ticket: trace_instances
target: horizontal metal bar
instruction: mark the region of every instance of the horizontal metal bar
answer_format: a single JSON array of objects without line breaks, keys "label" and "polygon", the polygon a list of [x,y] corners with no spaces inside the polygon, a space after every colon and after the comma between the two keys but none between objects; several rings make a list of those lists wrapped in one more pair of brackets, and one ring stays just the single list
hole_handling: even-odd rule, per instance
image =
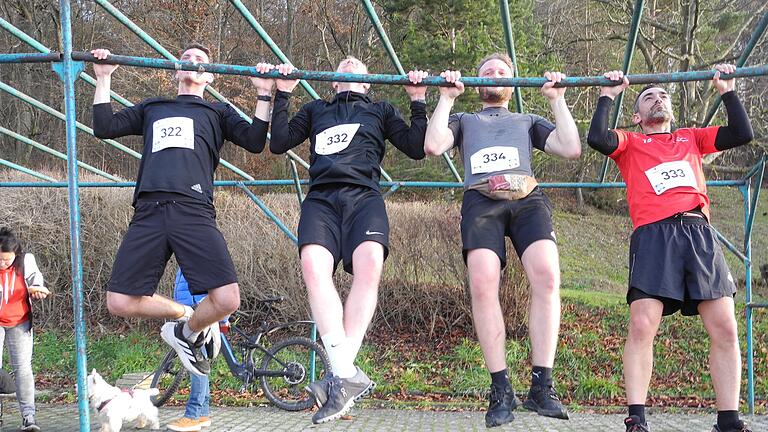
[{"label": "horizontal metal bar", "polygon": [[41,63],[58,62],[62,60],[62,54],[57,52],[53,53],[18,53],[0,54],[0,64],[9,63]]},{"label": "horizontal metal bar", "polygon": [[[397,182],[382,181],[378,184],[382,187],[394,187],[443,188],[463,188],[465,184],[458,182],[401,181]],[[297,182],[293,179],[266,180],[238,181],[230,180],[214,181],[214,186],[221,187],[237,187],[241,184],[245,186],[294,186]],[[626,187],[625,183],[621,182],[601,183],[539,183],[539,187],[556,189],[567,188],[590,188],[601,189]],[[48,183],[0,182],[0,187],[66,187],[67,183]],[[134,187],[136,182],[115,182],[111,183],[101,182],[82,182],[79,187]],[[738,181],[707,181],[706,185],[714,187],[737,186],[743,184]],[[299,180],[300,185],[309,185],[309,180]]]},{"label": "horizontal metal bar", "polygon": [[748,303],[747,302],[746,307],[751,308],[768,308],[768,303]]},{"label": "horizontal metal bar", "polygon": [[[111,55],[105,60],[98,60],[92,54],[84,52],[73,52],[72,56],[74,60],[108,64],[117,64],[141,67],[214,73],[288,79],[302,79],[320,81],[353,82],[406,85],[411,83],[405,75],[367,74],[357,74],[334,72],[297,70],[288,75],[280,75],[276,70],[263,74],[256,71],[255,67],[248,66],[208,63],[210,64],[173,61],[153,58]],[[664,83],[671,82],[711,80],[715,74],[715,70],[627,75],[632,84]],[[494,78],[472,77],[461,77],[462,82],[467,86],[478,87],[492,86],[527,87],[542,87],[548,80],[542,77]],[[555,86],[559,87],[602,86],[619,85],[619,82],[609,80],[601,75],[591,77],[567,77]],[[722,76],[736,78],[768,75],[768,65],[736,68],[735,73]],[[422,83],[429,86],[453,86],[442,77],[432,76],[424,79]]]},{"label": "horizontal metal bar", "polygon": [[[24,173],[47,181],[52,183],[47,184],[53,184],[53,182],[56,182],[56,179],[33,170],[27,168],[4,159],[0,158],[0,166],[6,166],[10,168]],[[64,185],[58,187],[67,187],[67,183],[63,182],[58,184]],[[43,184],[45,183],[37,183],[31,184]]]}]

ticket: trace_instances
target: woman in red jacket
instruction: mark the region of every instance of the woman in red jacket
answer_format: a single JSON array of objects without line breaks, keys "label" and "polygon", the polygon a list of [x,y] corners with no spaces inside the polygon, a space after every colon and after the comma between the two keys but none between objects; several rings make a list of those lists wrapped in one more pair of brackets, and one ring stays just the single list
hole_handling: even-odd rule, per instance
[{"label": "woman in red jacket", "polygon": [[40,431],[35,421],[34,380],[32,365],[33,338],[31,324],[31,299],[44,299],[51,293],[45,288],[43,279],[32,254],[24,254],[20,242],[9,228],[0,228],[0,353],[3,343],[7,341],[8,351],[16,386],[16,393],[22,416],[22,431]]}]

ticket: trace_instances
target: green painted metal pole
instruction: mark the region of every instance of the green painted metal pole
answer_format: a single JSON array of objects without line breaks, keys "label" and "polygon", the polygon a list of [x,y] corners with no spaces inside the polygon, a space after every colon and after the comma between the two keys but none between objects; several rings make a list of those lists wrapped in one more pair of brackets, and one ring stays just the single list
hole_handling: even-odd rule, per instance
[{"label": "green painted metal pole", "polygon": [[301,183],[295,161],[289,158],[289,161],[294,182],[294,185],[296,192],[299,204],[302,204],[304,200],[304,195],[301,187]]},{"label": "green painted metal pole", "polygon": [[[60,159],[67,160],[67,155],[42,144],[27,137],[0,126],[0,133],[7,135],[23,143],[31,146]],[[96,168],[78,160],[78,166],[103,177],[113,181],[122,181],[124,180]]]},{"label": "green painted metal pole", "polygon": [[[626,46],[625,51],[625,55],[622,69],[625,75],[629,74],[634,53],[641,20],[644,7],[644,0],[636,0],[633,10],[633,14]],[[624,95],[624,91],[617,96],[614,106],[614,110],[612,116],[612,124],[611,128],[615,129],[619,121]],[[600,183],[605,181],[610,160],[607,156],[604,159],[599,178]]]},{"label": "green painted metal pole", "polygon": [[51,177],[30,169],[14,163],[1,158],[0,159],[0,165],[19,171],[37,178],[51,182],[56,182],[57,180]]},{"label": "green painted metal pole", "polygon": [[61,53],[10,53],[8,54],[0,54],[0,64],[29,63],[48,63],[61,61]]},{"label": "green painted metal pole", "polygon": [[[388,37],[376,12],[375,9],[369,0],[362,0],[366,12],[375,28],[392,64],[400,75],[407,75],[401,64],[399,59]],[[446,152],[442,156],[452,174],[457,181],[462,181],[461,177],[453,162]]]},{"label": "green painted metal pole", "polygon": [[[509,10],[509,5],[507,0],[499,0],[501,17],[507,50],[513,64],[513,77],[519,77],[519,71],[516,57],[516,53]],[[523,102],[519,87],[515,87],[514,90],[517,113],[523,113]]]},{"label": "green painted metal pole", "polygon": [[[65,114],[27,95],[11,86],[0,81],[0,90],[5,92],[65,122],[67,121]],[[138,159],[141,159],[141,154],[123,145],[116,141],[109,139],[101,139],[101,141],[108,144],[113,147]],[[75,123],[76,128],[93,136],[94,136],[93,129],[78,122]]]},{"label": "green painted metal pole", "polygon": [[[768,27],[768,12],[765,12],[752,34],[740,56],[736,63],[736,67],[743,67],[757,44],[765,32]],[[710,123],[720,106],[722,101],[720,96],[718,95],[709,110],[702,124],[702,127],[706,127]]]},{"label": "green painted metal pole", "polygon": [[66,121],[67,162],[67,170],[70,236],[73,307],[75,337],[78,405],[81,432],[90,432],[90,422],[86,378],[87,370],[86,329],[83,306],[83,273],[80,231],[81,219],[80,221],[79,179],[77,159],[75,82],[79,74],[83,70],[84,64],[79,62],[74,62],[71,57],[72,47],[71,17],[70,0],[59,0],[60,9],[61,35],[64,56],[62,62],[53,64],[53,69],[57,72],[63,83],[64,89],[64,101]]}]

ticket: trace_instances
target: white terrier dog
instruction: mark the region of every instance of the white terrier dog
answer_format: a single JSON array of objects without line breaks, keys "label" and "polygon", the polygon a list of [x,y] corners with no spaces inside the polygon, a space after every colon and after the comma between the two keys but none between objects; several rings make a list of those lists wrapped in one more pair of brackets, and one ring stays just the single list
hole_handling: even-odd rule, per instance
[{"label": "white terrier dog", "polygon": [[152,430],[160,429],[158,410],[153,404],[150,397],[159,393],[157,388],[147,389],[122,390],[107,383],[94,369],[87,377],[88,397],[91,406],[99,420],[102,432],[119,432],[124,422],[136,421],[139,428],[144,428],[148,423]]}]

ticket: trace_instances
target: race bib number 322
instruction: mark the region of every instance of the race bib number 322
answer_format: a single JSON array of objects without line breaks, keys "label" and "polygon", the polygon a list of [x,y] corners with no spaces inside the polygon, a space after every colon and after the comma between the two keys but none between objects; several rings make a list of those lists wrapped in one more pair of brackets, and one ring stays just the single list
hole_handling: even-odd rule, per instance
[{"label": "race bib number 322", "polygon": [[645,173],[656,194],[660,195],[666,191],[673,188],[686,186],[698,189],[695,176],[690,164],[686,161],[675,161],[660,164],[644,172]]},{"label": "race bib number 322", "polygon": [[470,160],[472,174],[479,174],[493,172],[498,172],[516,168],[520,166],[518,149],[513,147],[495,146],[482,149],[471,155]]},{"label": "race bib number 322", "polygon": [[194,123],[191,118],[183,117],[170,117],[158,120],[153,123],[153,130],[152,153],[154,153],[169,148],[179,148],[194,149]]},{"label": "race bib number 322", "polygon": [[348,124],[343,124],[326,129],[316,135],[315,142],[315,152],[320,155],[328,155],[337,153],[342,151],[348,147],[355,135],[361,125],[360,123],[352,123]]}]

